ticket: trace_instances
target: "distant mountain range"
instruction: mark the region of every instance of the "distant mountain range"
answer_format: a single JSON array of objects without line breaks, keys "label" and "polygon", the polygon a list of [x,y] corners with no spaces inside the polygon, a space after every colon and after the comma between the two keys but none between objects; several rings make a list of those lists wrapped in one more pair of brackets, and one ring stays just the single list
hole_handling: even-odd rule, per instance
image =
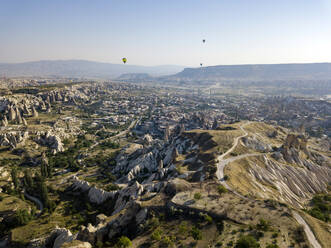
[{"label": "distant mountain range", "polygon": [[89,78],[115,79],[125,81],[137,82],[152,81],[158,82],[181,83],[187,84],[191,83],[206,84],[217,82],[259,82],[274,81],[303,80],[331,80],[331,63],[316,63],[294,64],[268,64],[246,65],[226,65],[212,66],[197,68],[185,68],[182,66],[171,65],[155,66],[141,66],[126,64],[117,64],[105,63],[81,60],[60,60],[46,61],[41,61],[9,64],[11,63],[0,63],[0,76],[4,75],[8,77],[23,76],[43,76],[66,77]]},{"label": "distant mountain range", "polygon": [[41,61],[19,63],[0,63],[0,76],[12,77],[27,76],[43,76],[66,77],[91,78],[101,78],[105,79],[118,77],[122,74],[135,73],[146,73],[155,76],[167,75],[177,73],[185,68],[182,66],[171,65],[151,66],[141,66],[126,64],[117,64],[105,63],[82,60],[47,60]]},{"label": "distant mountain range", "polygon": [[220,82],[225,81],[254,81],[297,80],[331,80],[331,63],[308,63],[304,64],[268,64],[246,65],[227,65],[213,66],[198,68],[186,68],[182,71],[174,75],[166,77],[168,80],[197,81],[204,81],[215,80]]}]

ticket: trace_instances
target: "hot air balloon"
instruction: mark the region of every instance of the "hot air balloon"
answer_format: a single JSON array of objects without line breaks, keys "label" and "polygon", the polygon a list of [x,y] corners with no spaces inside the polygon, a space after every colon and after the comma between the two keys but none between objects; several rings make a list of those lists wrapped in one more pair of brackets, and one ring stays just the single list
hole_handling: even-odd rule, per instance
[{"label": "hot air balloon", "polygon": [[202,41],[204,44],[206,40],[204,39]]},{"label": "hot air balloon", "polygon": [[203,64],[201,62],[200,64],[201,68]]},{"label": "hot air balloon", "polygon": [[124,56],[124,58],[122,58],[122,60],[124,64],[128,61],[127,60]]}]

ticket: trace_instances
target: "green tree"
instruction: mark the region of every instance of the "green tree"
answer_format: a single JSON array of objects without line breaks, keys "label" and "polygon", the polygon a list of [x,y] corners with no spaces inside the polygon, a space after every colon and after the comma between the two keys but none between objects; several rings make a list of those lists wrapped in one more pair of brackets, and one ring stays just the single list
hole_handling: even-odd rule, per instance
[{"label": "green tree", "polygon": [[50,176],[51,172],[51,171],[48,164],[44,161],[43,162],[42,160],[40,169],[41,175],[42,177],[47,178]]},{"label": "green tree", "polygon": [[12,182],[13,182],[15,189],[17,189],[19,185],[19,181],[17,175],[17,170],[14,166],[14,168],[12,168],[11,173]]},{"label": "green tree", "polygon": [[270,223],[262,218],[259,220],[259,222],[256,226],[257,229],[263,231],[268,231],[270,227]]},{"label": "green tree", "polygon": [[41,197],[43,202],[46,207],[49,206],[49,200],[47,187],[45,183],[46,182],[41,182],[40,187]]},{"label": "green tree", "polygon": [[162,237],[162,231],[160,229],[156,229],[151,235],[151,237],[153,240],[160,241]]},{"label": "green tree", "polygon": [[28,222],[32,220],[32,216],[30,215],[26,209],[22,210],[18,210],[15,215],[14,218],[15,225],[20,226],[28,224]]},{"label": "green tree", "polygon": [[29,188],[33,188],[34,184],[30,171],[27,168],[24,172],[24,183],[25,187]]},{"label": "green tree", "polygon": [[194,194],[194,199],[197,200],[201,199],[202,197],[201,193],[197,192]]},{"label": "green tree", "polygon": [[202,234],[200,230],[196,227],[194,226],[191,230],[191,234],[195,241],[196,240],[201,240],[202,238]]},{"label": "green tree", "polygon": [[47,173],[49,178],[51,178],[53,174],[53,165],[52,164],[48,164],[47,169]]},{"label": "green tree", "polygon": [[241,236],[237,242],[236,243],[235,248],[259,248],[260,246],[256,239],[253,236],[249,235],[244,235],[246,236]]},{"label": "green tree", "polygon": [[210,224],[214,221],[213,220],[212,217],[207,214],[204,215],[204,220]]},{"label": "green tree", "polygon": [[227,192],[227,189],[222,185],[218,185],[217,190],[220,196],[221,194],[222,196],[222,194]]},{"label": "green tree", "polygon": [[131,241],[128,237],[124,236],[123,236],[119,238],[117,244],[116,242],[116,247],[121,248],[127,248],[132,246],[132,242]]}]

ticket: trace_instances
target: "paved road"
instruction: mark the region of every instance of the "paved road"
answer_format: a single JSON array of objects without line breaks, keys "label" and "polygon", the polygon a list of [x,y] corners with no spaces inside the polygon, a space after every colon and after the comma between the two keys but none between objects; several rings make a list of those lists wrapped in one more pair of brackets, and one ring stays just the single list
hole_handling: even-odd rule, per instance
[{"label": "paved road", "polygon": [[34,202],[34,204],[35,202],[38,208],[42,213],[43,209],[43,205],[41,201],[37,198],[30,195],[24,190],[24,196],[29,200]]},{"label": "paved road", "polygon": [[216,174],[217,178],[220,180],[223,185],[229,189],[229,187],[224,180],[224,169],[227,164],[234,161],[235,160],[240,159],[244,157],[249,155],[250,154],[246,154],[235,157],[227,158],[229,159],[224,159],[224,157],[231,153],[234,150],[238,143],[240,139],[248,135],[248,133],[242,128],[248,124],[250,123],[248,122],[239,127],[244,133],[244,134],[240,136],[235,138],[233,146],[227,151],[218,157],[217,171]]},{"label": "paved road", "polygon": [[[246,123],[239,127],[244,133],[244,134],[236,138],[235,139],[233,146],[226,152],[218,157],[217,171],[216,174],[217,177],[220,181],[222,185],[223,185],[229,190],[240,197],[246,199],[246,197],[231,189],[231,188],[226,182],[224,179],[224,169],[226,165],[236,160],[251,156],[253,156],[262,155],[258,153],[247,154],[243,154],[235,157],[231,157],[227,159],[224,159],[224,157],[233,151],[237,145],[240,139],[248,135],[248,133],[244,130],[244,126],[246,126],[249,122]],[[305,221],[300,215],[299,213],[293,210],[293,216],[297,222],[301,225],[303,225],[304,229],[305,232],[309,242],[312,246],[314,248],[322,248],[309,226]]]},{"label": "paved road", "polygon": [[303,226],[304,228],[304,230],[309,241],[313,248],[322,248],[318,241],[317,240],[315,236],[311,230],[309,226],[306,222],[300,215],[298,212],[294,211],[293,212],[293,216],[299,224]]}]

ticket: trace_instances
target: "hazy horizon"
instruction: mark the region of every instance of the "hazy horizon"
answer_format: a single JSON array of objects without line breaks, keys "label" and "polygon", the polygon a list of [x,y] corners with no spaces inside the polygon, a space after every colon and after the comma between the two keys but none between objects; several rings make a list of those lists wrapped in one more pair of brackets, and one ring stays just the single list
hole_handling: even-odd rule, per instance
[{"label": "hazy horizon", "polygon": [[[0,61],[0,64],[21,64],[26,63],[47,62],[51,62],[64,61],[62,62],[69,61],[77,61],[97,63],[120,65],[123,63],[117,62],[119,63],[106,62],[93,60],[83,59],[43,59],[39,60],[30,61],[18,62],[6,62]],[[223,66],[235,66],[256,65],[275,65],[306,64],[330,64],[331,62],[327,61],[323,61],[319,62],[299,62],[279,63],[260,63],[252,64],[254,63],[236,64],[223,64],[207,65],[204,67]],[[131,64],[132,66],[151,67],[173,66],[176,67],[190,68],[199,67],[198,65],[191,66],[175,64],[165,64],[149,65],[145,65]]]},{"label": "hazy horizon", "polygon": [[[223,65],[312,63],[329,63],[331,56],[331,29],[331,0],[284,1],[241,0],[229,1],[206,0],[188,1],[190,0],[158,2],[150,0],[120,2],[116,1],[61,0],[55,1],[42,1],[2,0],[1,5],[0,27],[3,32],[0,49],[0,63],[15,63],[45,60],[84,60],[120,64],[122,57],[128,57],[128,64],[144,66],[177,65],[187,67],[198,67],[201,62],[204,66]],[[202,43],[202,39],[206,39],[206,43]]]}]

